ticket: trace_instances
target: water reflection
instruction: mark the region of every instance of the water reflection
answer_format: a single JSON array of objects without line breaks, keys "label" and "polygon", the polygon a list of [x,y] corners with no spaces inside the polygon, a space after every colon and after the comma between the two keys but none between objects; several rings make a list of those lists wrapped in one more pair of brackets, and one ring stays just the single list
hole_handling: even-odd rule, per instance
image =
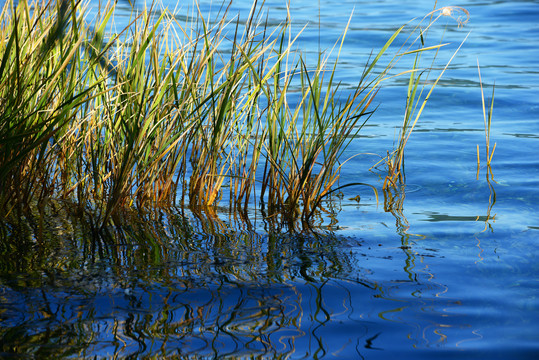
[{"label": "water reflection", "polygon": [[200,354],[224,356],[228,354],[273,354],[277,359],[295,351],[299,338],[303,349],[307,340],[313,353],[325,353],[326,342],[316,333],[331,319],[347,312],[350,307],[343,298],[325,300],[325,292],[347,293],[346,287],[328,282],[352,271],[352,257],[341,249],[337,237],[327,234],[295,235],[276,233],[264,235],[244,229],[238,230],[215,216],[201,213],[175,214],[162,212],[158,215],[125,214],[125,218],[114,218],[114,224],[96,236],[84,220],[51,214],[41,218],[29,216],[3,223],[0,265],[0,335],[3,353],[34,354],[51,357],[96,355],[101,356],[119,355],[136,357],[154,354]]},{"label": "water reflection", "polygon": [[[485,227],[483,231],[485,231],[488,229],[493,232],[492,224],[489,221],[495,221],[496,214],[491,215],[492,210],[496,202],[496,192],[492,182],[496,182],[494,180],[492,169],[490,163],[488,163],[486,173],[486,181],[488,185],[489,191],[489,195],[488,206],[484,222],[485,222]],[[478,173],[479,175],[479,170]]]},{"label": "water reflection", "polygon": [[[400,237],[400,244],[398,248],[402,250],[400,276],[404,276],[388,282],[383,282],[379,289],[380,293],[375,296],[395,305],[377,313],[379,317],[389,322],[401,324],[406,327],[406,338],[412,342],[414,348],[458,347],[465,343],[476,341],[481,339],[467,318],[461,315],[462,310],[457,309],[463,305],[461,300],[450,296],[450,286],[437,280],[435,265],[426,260],[430,257],[444,257],[436,254],[438,250],[426,248],[422,241],[429,242],[428,236],[410,232],[410,224],[404,213],[404,204],[408,187],[404,184],[398,187],[394,187],[384,190],[384,211],[392,214],[395,220],[395,228]],[[490,213],[495,202],[495,192],[487,177],[491,194],[486,217],[469,217],[429,214],[431,221],[477,221],[481,218],[487,224],[491,218]],[[411,192],[418,190],[416,186],[409,186]],[[425,250],[430,250],[435,253],[430,253]]]},{"label": "water reflection", "polygon": [[[283,358],[305,353],[308,358],[330,356],[358,357],[386,347],[394,341],[423,345],[439,342],[448,324],[440,322],[446,307],[455,307],[459,302],[443,300],[440,296],[447,287],[434,281],[435,276],[423,260],[425,256],[433,256],[414,248],[414,240],[405,231],[406,221],[396,204],[392,204],[402,236],[401,245],[380,255],[364,248],[366,240],[340,237],[330,232],[295,233],[254,231],[256,220],[248,224],[217,216],[212,212],[162,212],[154,214],[123,214],[101,233],[92,232],[90,223],[63,210],[57,203],[44,218],[28,216],[2,222],[3,239],[0,243],[0,335],[3,354],[31,354],[42,357],[69,357],[112,356],[135,357],[175,355],[186,356],[265,356]],[[380,268],[396,270],[391,276],[375,275]]]}]

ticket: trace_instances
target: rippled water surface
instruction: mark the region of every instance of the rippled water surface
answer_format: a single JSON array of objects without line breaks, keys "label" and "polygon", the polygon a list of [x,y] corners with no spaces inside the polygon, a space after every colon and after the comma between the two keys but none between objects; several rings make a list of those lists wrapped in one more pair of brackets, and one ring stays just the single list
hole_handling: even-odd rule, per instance
[{"label": "rippled water surface", "polygon": [[[244,217],[223,210],[216,215],[178,210],[140,217],[127,215],[120,226],[109,229],[109,238],[94,239],[84,223],[65,214],[49,214],[45,228],[46,245],[38,242],[31,219],[3,225],[0,252],[0,356],[59,357],[96,357],[261,358],[342,358],[346,359],[433,358],[531,359],[539,357],[539,215],[539,1],[461,1],[457,4],[440,0],[437,6],[460,5],[471,13],[469,24],[460,28],[448,17],[429,36],[443,35],[453,50],[470,34],[431,98],[406,150],[406,186],[402,192],[382,193],[381,172],[367,170],[380,159],[371,155],[356,156],[343,170],[343,182],[371,183],[380,190],[379,204],[368,187],[345,188],[341,198],[328,204],[337,215],[324,219],[316,233],[295,234],[270,230],[268,223],[256,210]],[[295,32],[307,25],[298,43],[298,49],[314,57],[318,51],[330,48],[342,33],[350,15],[354,11],[337,74],[345,86],[353,86],[372,49],[379,49],[397,27],[432,10],[435,1],[317,1],[291,0],[290,11]],[[377,98],[379,108],[347,152],[384,154],[392,145],[404,112],[405,81],[397,79],[384,87]],[[497,143],[492,164],[493,180],[489,181],[484,165],[476,179],[476,144],[483,154],[485,140],[477,61],[487,90],[496,85],[491,141]],[[278,24],[286,14],[285,0],[266,1],[269,22]],[[246,18],[251,1],[234,1],[230,12]],[[217,12],[219,3],[201,2],[202,13]],[[169,9],[178,6],[178,15],[192,3],[168,1]],[[117,22],[128,21],[129,6],[119,8]],[[359,194],[362,201],[349,200]]]}]

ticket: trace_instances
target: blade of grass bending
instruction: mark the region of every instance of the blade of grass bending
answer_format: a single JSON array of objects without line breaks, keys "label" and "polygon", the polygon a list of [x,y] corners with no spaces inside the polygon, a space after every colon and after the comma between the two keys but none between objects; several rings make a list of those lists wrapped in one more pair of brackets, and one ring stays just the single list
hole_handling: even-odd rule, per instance
[{"label": "blade of grass bending", "polygon": [[406,25],[402,25],[399,29],[396,30],[390,38],[385,44],[382,48],[377,54],[375,58],[369,66],[365,74],[370,74],[372,70],[378,61],[390,46]]},{"label": "blade of grass bending", "polygon": [[449,43],[443,43],[445,44],[440,44],[427,47],[423,47],[419,49],[408,51],[407,51],[403,53],[397,54],[397,56],[403,56],[415,53],[418,53],[436,49],[439,49],[445,46],[449,45]]}]

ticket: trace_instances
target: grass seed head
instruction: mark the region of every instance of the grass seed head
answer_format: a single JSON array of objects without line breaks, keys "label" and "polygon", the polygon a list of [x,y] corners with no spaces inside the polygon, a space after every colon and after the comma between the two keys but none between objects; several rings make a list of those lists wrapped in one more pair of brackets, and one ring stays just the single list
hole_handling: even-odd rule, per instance
[{"label": "grass seed head", "polygon": [[448,6],[438,9],[438,10],[441,16],[447,16],[452,18],[456,20],[459,26],[460,27],[464,26],[469,20],[470,16],[469,11],[464,8],[457,6]]}]

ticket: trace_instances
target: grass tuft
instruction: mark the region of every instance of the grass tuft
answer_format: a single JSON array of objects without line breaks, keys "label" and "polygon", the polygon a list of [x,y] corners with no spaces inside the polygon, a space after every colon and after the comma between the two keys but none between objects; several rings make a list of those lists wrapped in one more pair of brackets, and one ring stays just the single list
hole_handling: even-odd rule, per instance
[{"label": "grass tuft", "polygon": [[[481,91],[481,95],[483,114],[485,134],[486,165],[487,167],[487,179],[493,179],[491,164],[493,155],[496,148],[496,142],[491,149],[490,139],[491,135],[491,129],[492,119],[494,104],[494,97],[495,85],[493,85],[492,90],[492,94],[489,105],[487,111],[480,69],[478,61],[478,70],[479,82]],[[477,145],[477,173],[476,178],[479,179],[480,164],[479,145]]]}]

